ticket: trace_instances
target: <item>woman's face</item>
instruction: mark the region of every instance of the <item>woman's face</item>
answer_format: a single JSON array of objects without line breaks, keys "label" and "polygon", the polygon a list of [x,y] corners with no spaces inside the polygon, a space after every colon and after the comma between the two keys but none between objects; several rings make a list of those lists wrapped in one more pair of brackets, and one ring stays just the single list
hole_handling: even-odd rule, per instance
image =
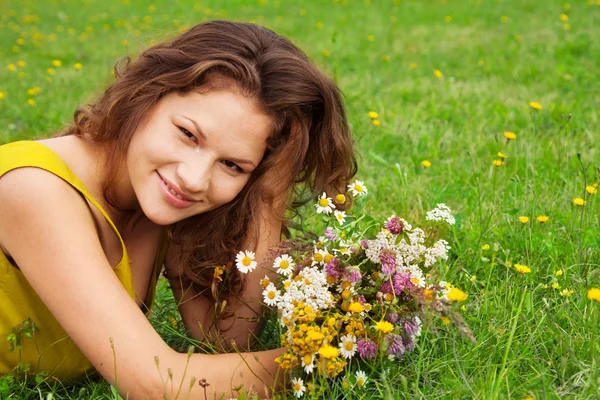
[{"label": "woman's face", "polygon": [[216,208],[233,200],[242,189],[263,157],[272,125],[270,118],[261,112],[254,101],[243,96],[236,91],[226,90],[212,90],[205,93],[190,92],[184,95],[173,92],[162,98],[136,130],[132,138],[127,154],[127,171],[138,202],[145,215],[156,224],[167,225]]}]

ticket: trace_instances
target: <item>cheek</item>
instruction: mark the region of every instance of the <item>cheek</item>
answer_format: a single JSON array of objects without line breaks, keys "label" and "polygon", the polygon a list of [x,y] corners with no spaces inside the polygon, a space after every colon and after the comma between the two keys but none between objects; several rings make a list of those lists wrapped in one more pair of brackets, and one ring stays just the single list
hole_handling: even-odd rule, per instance
[{"label": "cheek", "polygon": [[217,204],[222,205],[228,203],[234,199],[242,190],[247,182],[249,178],[244,179],[240,178],[230,178],[232,177],[224,178],[221,176],[220,178],[216,178],[216,182],[212,185],[211,196],[211,201]]}]

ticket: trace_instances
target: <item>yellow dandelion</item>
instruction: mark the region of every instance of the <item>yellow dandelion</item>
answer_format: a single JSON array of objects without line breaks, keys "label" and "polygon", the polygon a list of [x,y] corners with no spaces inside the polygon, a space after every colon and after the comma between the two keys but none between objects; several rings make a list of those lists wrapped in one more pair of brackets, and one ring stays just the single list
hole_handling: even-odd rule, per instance
[{"label": "yellow dandelion", "polygon": [[490,249],[490,245],[489,244],[485,244],[481,246],[481,249],[485,251],[489,250]]},{"label": "yellow dandelion", "polygon": [[24,78],[26,76],[25,72],[20,71],[18,74],[19,78]]},{"label": "yellow dandelion", "polygon": [[367,38],[368,40],[372,42],[373,41],[375,40],[375,36],[373,34],[369,34]]},{"label": "yellow dandelion", "polygon": [[325,346],[321,346],[318,350],[318,353],[323,357],[327,359],[331,359],[336,357],[339,355],[339,351],[337,347],[335,347],[328,345],[323,345]]},{"label": "yellow dandelion", "polygon": [[380,321],[375,324],[375,328],[381,332],[385,334],[389,333],[390,332],[394,329],[394,325],[389,322],[385,321]]},{"label": "yellow dandelion", "polygon": [[36,103],[34,99],[28,99],[27,101],[27,105],[28,104],[31,106],[35,106]]},{"label": "yellow dandelion", "polygon": [[330,51],[326,49],[323,49],[322,51],[322,55],[326,57],[329,57],[330,55]]},{"label": "yellow dandelion", "polygon": [[7,67],[8,70],[11,71],[15,71],[16,69],[16,65],[14,64],[8,64]]},{"label": "yellow dandelion", "polygon": [[434,71],[434,76],[438,79],[444,78],[443,77],[443,76],[442,72],[438,69],[437,69],[435,70]]},{"label": "yellow dandelion", "polygon": [[468,296],[468,294],[453,286],[447,294],[448,299],[455,302],[461,302],[466,300]]},{"label": "yellow dandelion", "polygon": [[423,160],[422,162],[421,160],[421,164],[424,168],[428,168],[431,167],[432,164],[431,163],[429,160]]},{"label": "yellow dandelion", "polygon": [[600,289],[596,288],[590,288],[587,293],[587,296],[589,300],[592,300],[600,302]]},{"label": "yellow dandelion", "polygon": [[52,65],[57,68],[62,66],[62,61],[57,59],[56,59],[52,61]]},{"label": "yellow dandelion", "polygon": [[368,115],[371,119],[376,119],[380,116],[379,115],[376,111],[370,111],[369,110]]},{"label": "yellow dandelion", "polygon": [[590,194],[595,194],[597,191],[597,187],[595,186],[586,186],[586,191]]},{"label": "yellow dandelion", "polygon": [[50,75],[54,75],[55,73],[55,69],[51,68],[49,68],[48,67],[47,72]]},{"label": "yellow dandelion", "polygon": [[516,271],[522,274],[526,274],[531,272],[531,269],[527,266],[519,264],[514,264],[514,267]]},{"label": "yellow dandelion", "polygon": [[375,120],[372,120],[372,125],[376,127],[380,126],[381,125],[381,121],[377,119],[373,119]]},{"label": "yellow dandelion", "polygon": [[570,24],[566,23],[564,24],[563,25],[563,29],[566,30],[570,30]]},{"label": "yellow dandelion", "polygon": [[504,161],[503,161],[499,159],[494,159],[492,163],[494,166],[499,167],[503,166],[504,165]]},{"label": "yellow dandelion", "polygon": [[504,133],[504,137],[508,140],[515,140],[517,137],[515,133],[509,131],[505,131]]},{"label": "yellow dandelion", "polygon": [[478,60],[478,64],[479,66],[483,66],[485,62],[483,61],[485,60],[480,60],[482,59]]},{"label": "yellow dandelion", "polygon": [[77,64],[76,62],[73,66],[75,70],[81,70],[83,66],[82,64],[78,62]]},{"label": "yellow dandelion", "polygon": [[444,19],[445,22],[448,23],[452,22],[452,17],[450,16],[445,16]]},{"label": "yellow dandelion", "polygon": [[503,23],[507,23],[509,19],[507,16],[502,16],[500,19],[501,22]]},{"label": "yellow dandelion", "polygon": [[316,28],[318,29],[322,29],[323,27],[323,23],[321,22],[317,22],[316,24]]},{"label": "yellow dandelion", "polygon": [[541,104],[540,103],[536,101],[531,101],[533,102],[529,102],[529,105],[532,109],[537,110],[541,110],[543,108]]},{"label": "yellow dandelion", "polygon": [[419,66],[417,64],[413,62],[414,63],[410,63],[409,66],[410,69],[415,69]]},{"label": "yellow dandelion", "polygon": [[545,215],[540,215],[536,217],[536,220],[540,223],[544,223],[548,221],[549,217]]},{"label": "yellow dandelion", "polygon": [[569,18],[567,14],[563,13],[561,13],[560,16],[560,20],[563,22],[565,22],[569,20]]},{"label": "yellow dandelion", "polygon": [[364,309],[364,307],[358,302],[351,302],[348,307],[348,311],[352,312],[353,313],[359,313],[363,311]]},{"label": "yellow dandelion", "polygon": [[451,324],[451,320],[447,317],[446,316],[442,316],[441,319],[442,324],[447,325]]},{"label": "yellow dandelion", "polygon": [[529,217],[525,216],[519,216],[518,218],[521,223],[524,224],[528,223],[529,221]]},{"label": "yellow dandelion", "polygon": [[26,66],[26,65],[25,61],[21,60],[17,61],[17,66],[22,68]]},{"label": "yellow dandelion", "polygon": [[5,93],[1,91],[0,92],[0,99],[3,99],[5,97]]},{"label": "yellow dandelion", "polygon": [[501,159],[505,159],[508,158],[508,155],[505,154],[501,152],[498,152],[497,156],[501,158]]},{"label": "yellow dandelion", "polygon": [[573,201],[574,204],[578,206],[582,206],[586,204],[586,201],[584,199],[580,198],[574,198]]}]

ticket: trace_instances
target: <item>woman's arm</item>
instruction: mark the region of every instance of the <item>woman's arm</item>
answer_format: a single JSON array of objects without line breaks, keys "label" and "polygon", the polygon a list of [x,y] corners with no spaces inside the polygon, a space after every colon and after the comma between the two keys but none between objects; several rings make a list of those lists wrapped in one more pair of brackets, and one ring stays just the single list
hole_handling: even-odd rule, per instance
[{"label": "woman's arm", "polygon": [[[201,294],[190,288],[190,282],[185,282],[178,277],[182,276],[182,266],[176,263],[178,251],[176,246],[172,245],[168,248],[165,266],[170,282],[183,321],[190,335],[197,340],[203,340],[209,338],[215,344],[226,349],[234,347],[238,349],[246,349],[252,344],[255,337],[254,333],[260,331],[263,322],[261,316],[265,310],[262,304],[262,288],[259,282],[267,275],[274,280],[274,272],[269,264],[267,267],[258,267],[247,275],[245,290],[233,299],[236,303],[233,315],[229,318],[219,321],[219,326],[226,328],[222,331],[215,329],[215,303],[210,294]],[[264,207],[261,211],[262,216],[259,227],[250,226],[248,231],[249,235],[245,241],[245,248],[253,248],[256,242],[256,258],[259,263],[266,257],[270,249],[277,245],[281,239],[281,233],[285,208],[285,199],[281,199],[271,207]]]},{"label": "woman's arm", "polygon": [[[31,285],[61,325],[98,371],[124,395],[134,398],[152,399],[175,398],[181,381],[180,398],[204,398],[204,389],[195,383],[190,390],[190,378],[205,379],[211,384],[206,388],[209,398],[234,395],[231,389],[240,385],[247,389],[251,387],[261,395],[275,382],[278,367],[273,361],[280,351],[239,354],[209,355],[192,354],[188,364],[187,355],[178,353],[169,348],[154,330],[116,277],[102,250],[89,209],[79,194],[59,178],[36,168],[24,168],[9,172],[0,179],[0,242],[8,250]],[[162,383],[168,379],[169,370],[173,377],[173,385]]]}]

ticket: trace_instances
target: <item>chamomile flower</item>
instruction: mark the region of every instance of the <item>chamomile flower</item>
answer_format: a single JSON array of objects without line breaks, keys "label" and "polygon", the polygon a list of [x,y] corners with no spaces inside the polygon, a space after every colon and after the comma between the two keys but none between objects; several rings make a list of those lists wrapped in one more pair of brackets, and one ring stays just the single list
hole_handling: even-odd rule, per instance
[{"label": "chamomile flower", "polygon": [[278,300],[279,300],[279,293],[274,284],[270,283],[265,289],[262,294],[263,294],[264,303],[268,305],[269,306],[274,306],[276,305]]},{"label": "chamomile flower", "polygon": [[363,196],[367,194],[368,190],[363,181],[356,180],[355,182],[349,185],[348,184],[348,189],[350,192],[351,190],[354,197],[359,196]]},{"label": "chamomile flower", "polygon": [[297,377],[292,379],[292,388],[294,395],[298,398],[302,397],[306,389],[304,382],[301,378]]},{"label": "chamomile flower", "polygon": [[365,373],[361,370],[360,370],[356,372],[356,384],[358,387],[362,387],[365,386],[368,380],[368,379]]},{"label": "chamomile flower", "polygon": [[283,254],[275,259],[273,266],[277,273],[282,275],[289,276],[292,274],[295,264],[291,256],[287,254]]},{"label": "chamomile flower", "polygon": [[305,373],[309,374],[313,372],[315,365],[315,355],[317,354],[305,354],[301,359],[301,364],[304,369]]},{"label": "chamomile flower", "polygon": [[316,265],[316,264],[320,265],[324,265],[325,261],[325,257],[330,253],[325,249],[315,249],[313,256],[313,260],[311,265]]},{"label": "chamomile flower", "polygon": [[320,196],[315,206],[317,209],[317,213],[319,214],[323,213],[328,214],[332,213],[335,208],[336,208],[334,204],[333,203],[331,198],[327,197],[327,193],[323,192],[322,196]]},{"label": "chamomile flower", "polygon": [[337,221],[341,224],[342,224],[345,222],[346,214],[344,211],[340,211],[336,210],[334,211],[334,215]]},{"label": "chamomile flower", "polygon": [[339,349],[342,356],[347,359],[353,357],[357,350],[356,338],[353,334],[348,334],[340,337]]},{"label": "chamomile flower", "polygon": [[255,269],[258,263],[254,259],[255,253],[251,251],[240,251],[236,257],[236,266],[239,271],[245,274]]}]

